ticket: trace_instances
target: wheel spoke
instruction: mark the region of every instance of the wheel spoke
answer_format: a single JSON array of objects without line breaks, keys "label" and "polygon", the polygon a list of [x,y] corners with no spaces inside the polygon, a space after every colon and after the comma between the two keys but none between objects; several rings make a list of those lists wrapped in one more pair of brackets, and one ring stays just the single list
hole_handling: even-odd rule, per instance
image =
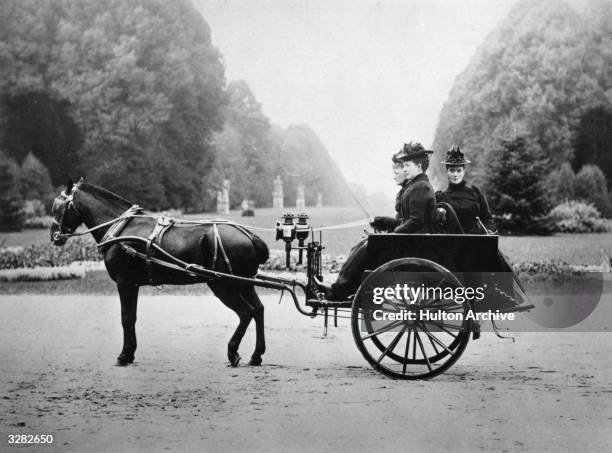
[{"label": "wheel spoke", "polygon": [[410,342],[412,330],[412,328],[411,327],[408,331],[405,351],[403,365],[402,373],[405,375],[406,374],[406,370],[408,358]]},{"label": "wheel spoke", "polygon": [[418,336],[418,331],[415,330],[415,336],[417,340],[421,351],[425,359],[429,371],[433,371],[432,370],[431,364],[423,346],[422,342],[419,335]]},{"label": "wheel spoke", "polygon": [[362,341],[372,337],[388,331],[400,325],[405,321],[401,320],[398,320],[400,321],[395,321],[381,328],[376,331],[369,334],[364,337],[361,337]]},{"label": "wheel spoke", "polygon": [[438,338],[433,335],[423,326],[423,332],[427,335],[447,352],[452,355],[454,356],[455,355],[453,351],[451,350],[438,339]]},{"label": "wheel spoke", "polygon": [[376,363],[379,364],[383,359],[389,352],[393,352],[394,349],[399,342],[404,333],[408,328],[408,326],[405,326],[395,337],[378,359]]},{"label": "wheel spoke", "polygon": [[453,324],[443,324],[439,322],[435,321],[424,321],[425,324],[432,324],[438,327],[448,334],[455,338],[458,336],[446,329],[453,329],[457,330],[461,332],[467,330],[460,327],[462,326],[457,326]]},{"label": "wheel spoke", "polygon": [[402,309],[397,304],[388,299],[386,299],[384,303],[380,306],[380,309],[382,309],[386,303],[390,304],[395,310],[399,311]]},{"label": "wheel spoke", "polygon": [[435,344],[432,340],[432,339],[428,337],[429,340],[437,356],[439,354],[439,350],[438,350],[436,345]]}]

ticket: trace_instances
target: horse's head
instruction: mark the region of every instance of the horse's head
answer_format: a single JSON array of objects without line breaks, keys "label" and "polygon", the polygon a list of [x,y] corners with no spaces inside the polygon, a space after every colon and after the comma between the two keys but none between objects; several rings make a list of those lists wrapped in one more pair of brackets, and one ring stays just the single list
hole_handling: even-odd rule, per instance
[{"label": "horse's head", "polygon": [[52,210],[52,214],[54,218],[50,233],[51,240],[55,246],[63,246],[66,242],[69,234],[73,233],[84,220],[82,216],[75,206],[73,199],[75,194],[79,189],[83,181],[82,177],[79,182],[75,184],[69,179],[64,190],[54,199]]}]

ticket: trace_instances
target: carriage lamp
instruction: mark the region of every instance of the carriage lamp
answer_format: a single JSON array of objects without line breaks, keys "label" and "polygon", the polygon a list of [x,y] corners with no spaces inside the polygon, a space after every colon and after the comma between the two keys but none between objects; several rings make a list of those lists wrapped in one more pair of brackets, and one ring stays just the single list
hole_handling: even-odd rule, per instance
[{"label": "carriage lamp", "polygon": [[277,241],[281,239],[289,243],[295,239],[296,235],[295,221],[296,217],[292,212],[288,212],[282,216],[281,220],[278,220],[276,224],[276,239]]},{"label": "carriage lamp", "polygon": [[281,220],[277,221],[276,226],[276,239],[277,241],[281,239],[285,241],[286,261],[286,267],[289,268],[290,266],[290,252],[292,247],[291,245],[292,241],[296,238],[296,216],[292,212],[288,212],[283,215]]},{"label": "carriage lamp", "polygon": [[297,215],[296,234],[296,238],[298,239],[299,255],[298,264],[302,264],[303,254],[304,242],[309,236],[310,225],[308,221],[310,217],[304,212],[302,212]]}]

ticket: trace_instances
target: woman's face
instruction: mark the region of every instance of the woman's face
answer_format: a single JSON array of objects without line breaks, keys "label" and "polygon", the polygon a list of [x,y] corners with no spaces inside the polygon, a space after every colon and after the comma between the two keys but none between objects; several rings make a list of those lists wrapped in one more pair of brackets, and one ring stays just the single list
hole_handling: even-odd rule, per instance
[{"label": "woman's face", "polygon": [[398,163],[394,163],[392,168],[394,174],[393,178],[396,184],[400,185],[404,183],[404,181],[412,179],[422,172],[420,164],[416,164],[412,161],[406,161]]},{"label": "woman's face", "polygon": [[465,174],[465,168],[462,166],[452,166],[447,168],[447,174],[449,182],[453,184],[458,184],[462,182],[464,178]]}]

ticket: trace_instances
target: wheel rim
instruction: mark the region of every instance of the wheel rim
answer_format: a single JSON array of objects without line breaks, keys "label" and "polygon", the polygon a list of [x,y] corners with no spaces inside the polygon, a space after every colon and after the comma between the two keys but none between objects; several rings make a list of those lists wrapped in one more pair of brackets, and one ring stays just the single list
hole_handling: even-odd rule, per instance
[{"label": "wheel rim", "polygon": [[405,301],[388,299],[375,307],[383,311],[396,312],[401,308],[408,311],[438,313],[459,313],[463,319],[451,321],[444,320],[418,321],[373,321],[372,305],[363,302],[369,296],[368,292],[382,276],[396,278],[399,272],[404,272],[408,269],[411,273],[420,272],[429,279],[430,274],[447,287],[461,287],[461,283],[450,271],[434,262],[419,258],[403,258],[383,264],[364,280],[355,297],[352,309],[352,330],[354,339],[362,355],[375,369],[388,376],[400,379],[426,379],[441,373],[450,367],[463,352],[469,341],[473,321],[464,318],[470,308],[468,303],[458,305],[454,301],[431,299],[423,299],[406,306]]}]

